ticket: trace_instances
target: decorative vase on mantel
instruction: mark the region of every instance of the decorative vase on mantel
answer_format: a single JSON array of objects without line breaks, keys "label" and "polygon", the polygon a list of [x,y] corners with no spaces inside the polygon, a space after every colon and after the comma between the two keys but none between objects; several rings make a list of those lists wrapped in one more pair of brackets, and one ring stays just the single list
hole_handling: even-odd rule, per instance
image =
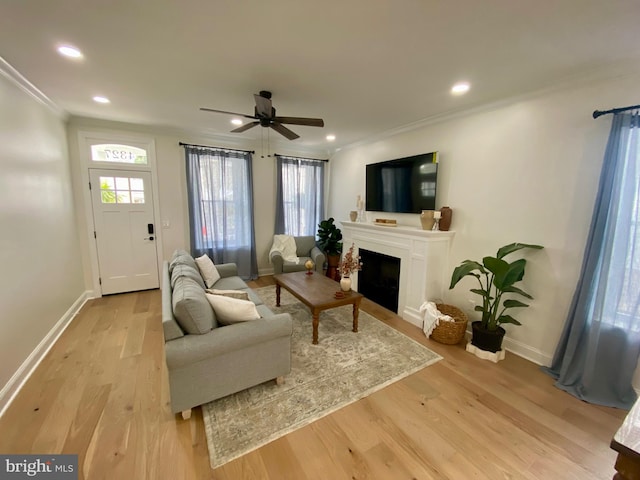
[{"label": "decorative vase on mantel", "polygon": [[340,286],[342,291],[347,292],[351,291],[351,286],[352,282],[350,277],[348,276],[343,276],[340,281]]},{"label": "decorative vase on mantel", "polygon": [[452,219],[452,210],[449,206],[445,206],[440,209],[441,217],[439,223],[439,229],[442,231],[449,231]]},{"label": "decorative vase on mantel", "polygon": [[434,210],[422,210],[422,212],[420,215],[420,220],[422,225],[422,229],[425,230],[432,230],[433,226],[435,222],[434,217]]}]

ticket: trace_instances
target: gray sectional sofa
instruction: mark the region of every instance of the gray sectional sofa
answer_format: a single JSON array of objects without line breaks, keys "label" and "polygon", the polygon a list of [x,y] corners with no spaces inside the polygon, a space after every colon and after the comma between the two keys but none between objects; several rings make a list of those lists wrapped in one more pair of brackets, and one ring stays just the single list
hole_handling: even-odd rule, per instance
[{"label": "gray sectional sofa", "polygon": [[192,408],[272,379],[282,380],[283,376],[290,372],[292,320],[288,313],[274,314],[237,274],[236,264],[215,265],[221,277],[212,288],[223,290],[244,290],[256,305],[261,319],[227,325],[219,324],[214,311],[206,297],[205,284],[192,256],[184,250],[177,250],[170,261],[165,261],[163,267],[162,306],[162,319],[165,344],[165,357],[168,371],[171,401],[171,408],[174,413],[182,412],[183,418],[189,418]]}]

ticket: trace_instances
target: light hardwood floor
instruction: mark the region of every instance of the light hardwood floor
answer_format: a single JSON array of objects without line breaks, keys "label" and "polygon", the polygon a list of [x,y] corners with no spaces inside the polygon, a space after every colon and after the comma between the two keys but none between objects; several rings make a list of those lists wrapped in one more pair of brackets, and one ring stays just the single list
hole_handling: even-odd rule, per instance
[{"label": "light hardwood floor", "polygon": [[[446,346],[426,339],[421,331],[374,303],[364,300],[361,308],[442,355],[445,359],[374,394],[217,469],[210,470],[201,412],[198,407],[188,422],[170,413],[166,368],[164,364],[159,290],[104,297],[88,302],[48,354],[0,420],[0,453],[78,453],[82,479],[293,479],[297,480],[316,479],[612,479],[615,456],[608,444],[627,412],[586,404],[553,387],[552,380],[535,365],[512,354],[497,365],[465,353],[463,346]],[[270,277],[262,277],[253,286],[272,285]]]}]

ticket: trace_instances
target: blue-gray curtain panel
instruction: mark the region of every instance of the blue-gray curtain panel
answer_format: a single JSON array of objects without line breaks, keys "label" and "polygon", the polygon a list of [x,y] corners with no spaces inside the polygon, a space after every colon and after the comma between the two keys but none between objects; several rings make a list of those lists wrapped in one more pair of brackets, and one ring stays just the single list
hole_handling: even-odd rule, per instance
[{"label": "blue-gray curtain panel", "polygon": [[584,256],[581,274],[572,302],[567,320],[550,368],[544,370],[557,379],[556,386],[587,402],[608,406],[629,409],[637,399],[631,384],[640,351],[640,153],[638,138],[639,115],[635,112],[618,114],[614,116],[607,146],[591,225]]},{"label": "blue-gray curtain panel", "polygon": [[276,155],[277,178],[276,183],[276,207],[275,234],[285,234],[295,236],[315,236],[318,224],[324,219],[324,169],[326,161]]},{"label": "blue-gray curtain panel", "polygon": [[206,253],[216,264],[227,263],[235,263],[238,268],[238,275],[244,279],[255,279],[258,275],[255,241],[253,203],[252,153],[185,145],[191,252],[195,258]]}]

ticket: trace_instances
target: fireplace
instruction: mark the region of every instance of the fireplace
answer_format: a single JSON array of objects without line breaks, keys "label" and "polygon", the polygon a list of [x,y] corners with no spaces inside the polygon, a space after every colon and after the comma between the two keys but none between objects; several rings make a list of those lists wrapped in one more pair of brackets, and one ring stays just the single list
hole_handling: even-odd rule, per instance
[{"label": "fireplace", "polygon": [[398,306],[400,275],[400,258],[395,257],[372,251],[360,248],[359,253],[362,263],[362,269],[359,273],[358,278],[358,291],[367,298],[384,307],[398,314]]},{"label": "fireplace", "polygon": [[[450,277],[449,250],[455,231],[427,231],[415,226],[401,225],[394,227],[375,225],[371,223],[342,221],[343,243],[347,245],[355,244],[360,256],[365,250],[396,259],[399,273],[394,284],[387,281],[393,288],[396,299],[394,304],[385,306],[416,326],[422,327],[423,319],[419,307],[427,300],[443,299]],[[364,293],[362,289],[362,270],[352,275],[352,288],[360,293]],[[370,291],[365,295],[380,304],[382,295]],[[376,259],[369,261],[365,260],[364,269],[375,264]]]}]

